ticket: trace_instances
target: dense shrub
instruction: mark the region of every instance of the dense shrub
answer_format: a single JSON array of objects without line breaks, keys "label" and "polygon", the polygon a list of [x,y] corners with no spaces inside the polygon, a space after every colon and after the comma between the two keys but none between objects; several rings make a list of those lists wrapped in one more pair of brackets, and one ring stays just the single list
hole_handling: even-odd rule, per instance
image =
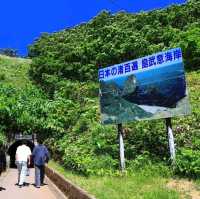
[{"label": "dense shrub", "polygon": [[[53,157],[61,162],[65,167],[86,175],[93,174],[101,175],[112,172],[118,168],[118,149],[117,130],[115,126],[104,126],[99,123],[99,116],[98,101],[96,97],[92,98],[87,98],[91,88],[96,89],[96,86],[82,84],[77,82],[69,84],[73,86],[74,90],[57,90],[54,96],[54,100],[49,100],[42,91],[35,87],[29,87],[22,89],[15,89],[9,86],[0,86],[1,92],[0,98],[1,100],[1,123],[5,126],[3,130],[9,132],[17,132],[30,133],[35,132],[41,135],[46,139],[46,143],[50,149]],[[162,120],[155,121],[135,122],[125,125],[125,153],[127,161],[127,166],[131,168],[141,167],[153,162],[168,159],[167,135],[165,131],[165,126]],[[181,146],[186,147],[189,143],[194,150],[199,150],[198,130],[199,113],[197,109],[197,114],[187,118],[176,119],[174,128],[177,147]],[[81,96],[77,92],[82,88],[84,91]],[[134,167],[130,166],[134,164]]]},{"label": "dense shrub", "polygon": [[192,177],[199,178],[200,176],[200,150],[195,150],[183,148],[181,149],[180,149],[177,155],[176,166],[176,171],[177,173],[188,177]]},{"label": "dense shrub", "polygon": [[6,139],[5,132],[0,132],[0,146],[5,144],[6,143]]},{"label": "dense shrub", "polygon": [[[200,45],[200,37],[199,32],[200,23],[199,19],[200,1],[190,1],[182,5],[174,5],[165,9],[159,10],[154,10],[150,12],[142,12],[138,14],[132,14],[124,12],[120,12],[113,15],[106,11],[104,11],[87,23],[79,25],[75,27],[51,34],[45,33],[32,44],[29,48],[29,55],[32,59],[30,74],[33,79],[42,85],[47,89],[49,88],[49,83],[53,83],[52,87],[54,87],[54,82],[61,78],[83,81],[93,80],[97,81],[97,71],[100,66],[106,66],[119,63],[173,47],[181,47],[183,51],[183,55],[186,62],[186,69],[199,69]],[[53,78],[48,77],[53,76]]]}]

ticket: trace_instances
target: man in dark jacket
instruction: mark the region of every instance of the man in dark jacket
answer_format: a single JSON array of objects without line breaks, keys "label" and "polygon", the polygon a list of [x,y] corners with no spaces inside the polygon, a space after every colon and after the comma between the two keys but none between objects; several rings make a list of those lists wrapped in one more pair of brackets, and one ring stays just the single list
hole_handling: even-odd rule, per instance
[{"label": "man in dark jacket", "polygon": [[34,161],[35,171],[35,184],[36,188],[40,188],[40,186],[44,184],[45,168],[45,164],[48,163],[49,159],[49,153],[47,148],[43,145],[41,140],[38,140],[38,145],[33,149],[32,156]]}]

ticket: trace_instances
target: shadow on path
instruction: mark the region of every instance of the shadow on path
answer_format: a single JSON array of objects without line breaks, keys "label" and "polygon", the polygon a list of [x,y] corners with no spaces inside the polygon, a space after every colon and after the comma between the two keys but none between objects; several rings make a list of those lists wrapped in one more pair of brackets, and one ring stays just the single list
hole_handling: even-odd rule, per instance
[{"label": "shadow on path", "polygon": [[1,187],[0,186],[0,191],[2,191],[7,190],[5,188]]},{"label": "shadow on path", "polygon": [[[26,183],[26,181],[23,185],[25,188],[25,186],[29,186],[30,184],[31,183]],[[18,186],[18,183],[15,183],[15,186]]]}]

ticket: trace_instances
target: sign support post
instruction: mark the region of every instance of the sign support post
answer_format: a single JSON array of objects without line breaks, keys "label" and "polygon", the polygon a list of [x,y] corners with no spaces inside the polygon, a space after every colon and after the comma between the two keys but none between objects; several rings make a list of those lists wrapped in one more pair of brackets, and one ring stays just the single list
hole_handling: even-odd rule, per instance
[{"label": "sign support post", "polygon": [[172,127],[171,118],[166,118],[166,125],[168,136],[168,140],[170,152],[170,158],[172,162],[173,164],[175,160],[175,146],[173,132]]},{"label": "sign support post", "polygon": [[120,168],[123,173],[125,169],[125,161],[124,148],[123,133],[123,131],[122,124],[118,124],[118,132],[119,146],[119,153],[120,157],[119,155],[120,161]]}]

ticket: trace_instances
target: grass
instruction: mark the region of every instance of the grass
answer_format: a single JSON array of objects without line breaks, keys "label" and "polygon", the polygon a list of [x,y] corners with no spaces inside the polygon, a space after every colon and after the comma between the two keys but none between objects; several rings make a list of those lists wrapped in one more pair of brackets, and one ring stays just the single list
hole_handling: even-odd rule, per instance
[{"label": "grass", "polygon": [[168,189],[166,185],[169,179],[160,176],[155,173],[154,175],[148,170],[141,172],[136,172],[130,176],[117,177],[105,176],[94,176],[86,177],[78,175],[66,170],[56,162],[51,161],[49,164],[50,167],[56,170],[61,174],[71,181],[84,189],[89,193],[93,195],[98,199],[176,199],[180,198],[179,193],[174,190]]},{"label": "grass", "polygon": [[199,190],[200,190],[200,179],[199,179],[195,181],[196,184]]},{"label": "grass", "polygon": [[[136,172],[132,175],[123,177],[97,176],[86,177],[78,175],[72,172],[66,170],[61,166],[54,162],[50,162],[50,166],[56,170],[64,176],[87,191],[98,199],[163,199],[190,198],[194,190],[192,190],[188,193],[176,187],[172,188],[167,188],[167,184],[172,180],[174,180],[169,177],[162,177],[165,175],[158,174],[151,172],[147,169],[142,172]],[[177,118],[173,120],[176,126],[184,127],[182,133],[175,133],[176,138],[183,135],[184,141],[186,136],[186,135],[195,137],[199,132],[200,97],[200,69],[186,74],[192,112],[191,116]],[[196,188],[195,192],[199,190],[200,184],[200,180],[196,180],[195,185]],[[157,172],[161,174],[161,171]],[[179,147],[179,145],[176,146]]]},{"label": "grass", "polygon": [[10,84],[15,87],[22,87],[22,88],[31,83],[30,82],[28,75],[28,72],[31,61],[32,60],[20,58],[13,58],[1,55],[0,56],[0,82],[7,83],[5,84]]},{"label": "grass", "polygon": [[189,94],[192,111],[194,113],[199,113],[200,107],[200,102],[199,104],[200,98],[200,70],[195,71],[191,72],[190,72],[186,74],[187,81],[188,85]]}]

